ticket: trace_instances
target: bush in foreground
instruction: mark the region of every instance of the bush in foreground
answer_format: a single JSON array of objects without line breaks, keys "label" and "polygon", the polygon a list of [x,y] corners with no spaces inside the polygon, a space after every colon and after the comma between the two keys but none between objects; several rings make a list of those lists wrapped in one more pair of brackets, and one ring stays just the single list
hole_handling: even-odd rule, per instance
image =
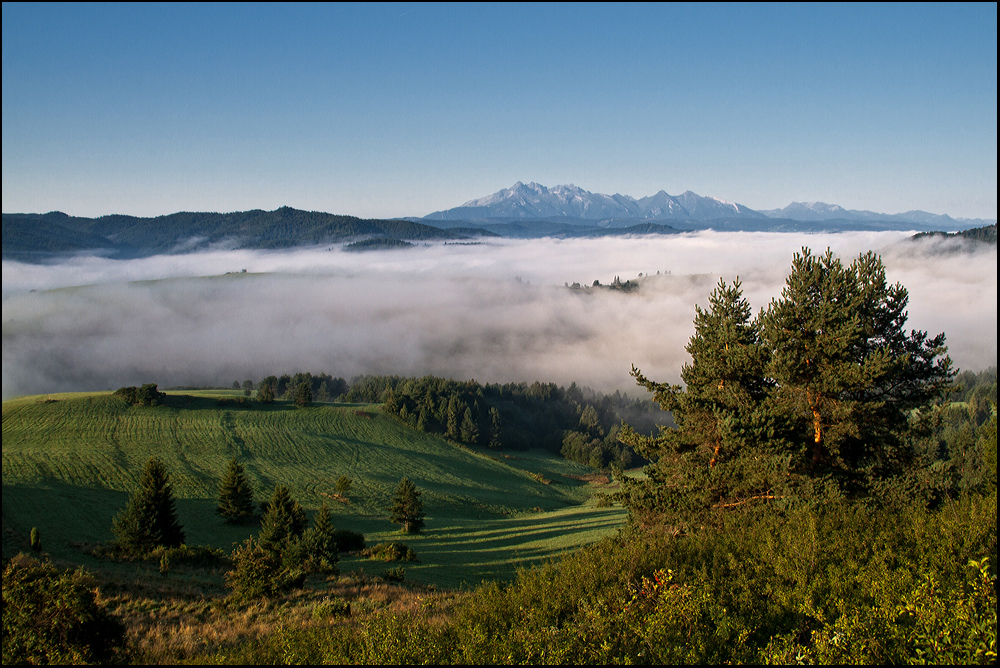
[{"label": "bush in foreground", "polygon": [[61,572],[52,565],[24,555],[18,555],[3,570],[3,644],[2,657],[4,665],[23,664],[112,663],[124,658],[125,626],[99,604],[93,581],[81,570]]}]

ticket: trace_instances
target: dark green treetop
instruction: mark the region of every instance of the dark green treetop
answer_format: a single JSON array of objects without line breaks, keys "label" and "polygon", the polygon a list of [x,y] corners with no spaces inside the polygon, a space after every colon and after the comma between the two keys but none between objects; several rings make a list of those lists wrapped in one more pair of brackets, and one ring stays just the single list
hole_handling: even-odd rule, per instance
[{"label": "dark green treetop", "polygon": [[925,331],[906,331],[908,293],[901,284],[887,285],[883,263],[873,252],[861,255],[846,268],[829,250],[822,256],[813,256],[806,247],[794,256],[792,269],[780,298],[773,301],[762,317],[762,333],[770,355],[768,373],[777,384],[776,403],[789,419],[795,437],[813,467],[852,477],[860,475],[894,475],[907,465],[908,455],[904,437],[910,423],[911,412],[941,397],[954,378],[943,333],[930,339]]}]

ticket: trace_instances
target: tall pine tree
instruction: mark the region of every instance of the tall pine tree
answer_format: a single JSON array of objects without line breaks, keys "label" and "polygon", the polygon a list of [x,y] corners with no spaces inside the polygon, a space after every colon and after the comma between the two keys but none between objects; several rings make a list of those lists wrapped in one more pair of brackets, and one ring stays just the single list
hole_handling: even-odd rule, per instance
[{"label": "tall pine tree", "polygon": [[413,482],[404,476],[400,481],[395,494],[394,501],[390,509],[390,518],[393,523],[400,524],[403,533],[418,533],[424,526],[424,517],[423,506],[420,500],[420,493]]},{"label": "tall pine tree", "polygon": [[185,535],[179,522],[168,473],[165,464],[154,456],[145,465],[138,489],[132,494],[127,505],[115,518],[112,527],[118,546],[129,555],[142,556],[158,546],[175,547],[184,543]]},{"label": "tall pine tree", "polygon": [[308,520],[303,509],[291,496],[289,487],[277,484],[267,505],[261,521],[261,529],[258,542],[262,548],[275,553],[282,553],[293,539],[301,538],[307,527]]},{"label": "tall pine tree", "polygon": [[246,475],[244,467],[233,457],[221,482],[218,500],[218,513],[230,523],[245,523],[253,518],[255,514],[255,507],[253,490]]}]

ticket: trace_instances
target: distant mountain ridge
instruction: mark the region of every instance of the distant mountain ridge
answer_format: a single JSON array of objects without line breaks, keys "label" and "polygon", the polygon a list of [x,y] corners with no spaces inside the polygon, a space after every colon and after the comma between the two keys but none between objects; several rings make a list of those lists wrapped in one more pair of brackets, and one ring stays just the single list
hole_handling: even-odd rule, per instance
[{"label": "distant mountain ridge", "polygon": [[542,219],[560,217],[588,220],[625,219],[636,221],[663,220],[709,220],[723,218],[767,218],[764,215],[739,204],[716,198],[702,197],[689,191],[675,197],[662,190],[651,196],[638,199],[622,194],[608,195],[590,192],[573,185],[561,185],[550,188],[533,182],[526,185],[519,181],[512,186],[485,197],[469,201],[459,207],[429,214],[423,220],[475,220],[497,218],[520,219]]},{"label": "distant mountain ridge", "polygon": [[[950,216],[919,211],[890,214],[845,209],[839,206],[819,202],[807,203],[794,202],[782,209],[756,211],[741,204],[714,197],[701,196],[688,190],[674,197],[662,190],[651,196],[638,199],[622,194],[609,195],[590,192],[571,184],[549,187],[533,182],[526,184],[519,181],[512,186],[485,197],[471,200],[458,207],[432,213],[420,219],[428,222],[465,220],[478,222],[540,220],[553,222],[559,218],[571,222],[609,227],[624,227],[650,221],[670,221],[702,224],[679,226],[690,228],[718,227],[704,224],[716,221],[725,221],[724,228],[739,227],[739,221],[746,221],[749,229],[789,229],[787,222],[820,223],[842,223],[842,229],[885,229],[956,230],[965,227],[995,224],[995,220],[969,219],[955,219]],[[770,224],[769,220],[786,221],[780,224]],[[815,226],[803,226],[803,230],[812,230]],[[848,223],[872,223],[860,226]],[[836,225],[824,227],[838,229]]]},{"label": "distant mountain ridge", "polygon": [[97,252],[117,257],[139,257],[162,253],[194,251],[220,247],[231,248],[276,249],[307,245],[336,244],[368,239],[388,239],[406,241],[468,239],[472,236],[493,236],[485,230],[447,230],[413,221],[394,219],[367,219],[282,207],[273,211],[256,210],[227,213],[183,212],[150,218],[121,215],[111,215],[94,218],[70,216],[59,211],[42,214],[2,213],[2,253],[4,258],[34,260],[61,254],[79,252]]}]

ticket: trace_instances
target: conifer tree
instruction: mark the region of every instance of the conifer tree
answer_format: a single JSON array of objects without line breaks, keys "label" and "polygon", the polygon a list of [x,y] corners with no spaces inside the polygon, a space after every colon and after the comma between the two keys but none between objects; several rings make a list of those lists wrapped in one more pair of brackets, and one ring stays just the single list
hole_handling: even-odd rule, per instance
[{"label": "conifer tree", "polygon": [[479,429],[474,419],[470,408],[466,406],[463,416],[461,426],[461,438],[463,442],[473,444],[477,443],[479,439]]},{"label": "conifer tree", "polygon": [[634,376],[672,416],[677,427],[646,438],[625,427],[619,438],[651,462],[645,480],[622,479],[620,498],[633,512],[732,507],[753,501],[813,495],[824,485],[833,484],[838,493],[866,494],[913,469],[914,413],[939,399],[953,378],[943,334],[931,338],[923,331],[905,331],[907,292],[900,284],[888,286],[882,261],[873,253],[863,254],[846,267],[828,251],[820,258],[806,248],[795,254],[783,293],[755,320],[737,279],[730,287],[721,282],[709,298],[710,309],[696,308],[695,333],[686,348],[693,360],[681,369],[685,387],[652,382],[633,367]]},{"label": "conifer tree", "polygon": [[310,383],[303,381],[296,386],[294,401],[296,405],[301,407],[308,406],[312,403],[313,398]]},{"label": "conifer tree", "polygon": [[233,457],[221,482],[218,500],[218,513],[230,523],[245,523],[255,515],[255,507],[253,490],[247,477],[243,466]]},{"label": "conifer tree", "polygon": [[146,463],[138,489],[132,495],[127,505],[114,519],[112,528],[118,545],[126,552],[133,555],[143,555],[158,546],[175,547],[183,543],[185,536],[179,522],[166,466],[160,459],[153,457]]},{"label": "conifer tree", "polygon": [[401,480],[396,491],[393,504],[390,508],[390,518],[393,523],[400,524],[403,533],[418,533],[424,526],[424,515],[422,503],[419,498],[421,494],[410,480],[404,476]]},{"label": "conifer tree", "polygon": [[281,554],[293,539],[301,538],[308,524],[308,520],[302,507],[293,499],[287,486],[277,484],[267,505],[261,521],[261,529],[258,541],[261,548]]},{"label": "conifer tree", "polygon": [[793,258],[792,269],[780,298],[773,301],[762,320],[763,337],[771,355],[768,372],[778,384],[777,400],[793,422],[797,442],[802,444],[813,467],[849,476],[893,475],[908,464],[909,453],[903,437],[913,410],[927,405],[941,396],[954,377],[943,333],[932,338],[920,331],[906,332],[908,293],[901,284],[887,285],[883,262],[873,253],[862,254],[846,268],[829,250],[820,258],[805,248]]},{"label": "conifer tree", "polygon": [[775,434],[773,417],[768,412],[767,398],[772,385],[765,377],[767,354],[760,341],[759,328],[737,278],[730,286],[721,280],[709,297],[709,309],[695,306],[694,333],[685,349],[693,359],[680,370],[685,387],[652,382],[633,366],[632,375],[651,392],[663,410],[670,411],[677,429],[662,428],[658,435],[645,438],[626,425],[618,438],[654,464],[647,468],[647,480],[623,479],[623,493],[628,499],[627,504],[634,511],[653,511],[693,509],[760,496],[773,496],[773,482],[781,482],[781,464],[769,456],[761,460]]},{"label": "conifer tree", "polygon": [[312,570],[329,572],[335,570],[339,559],[336,539],[330,510],[324,501],[314,519],[313,526],[305,532],[303,539]]}]

